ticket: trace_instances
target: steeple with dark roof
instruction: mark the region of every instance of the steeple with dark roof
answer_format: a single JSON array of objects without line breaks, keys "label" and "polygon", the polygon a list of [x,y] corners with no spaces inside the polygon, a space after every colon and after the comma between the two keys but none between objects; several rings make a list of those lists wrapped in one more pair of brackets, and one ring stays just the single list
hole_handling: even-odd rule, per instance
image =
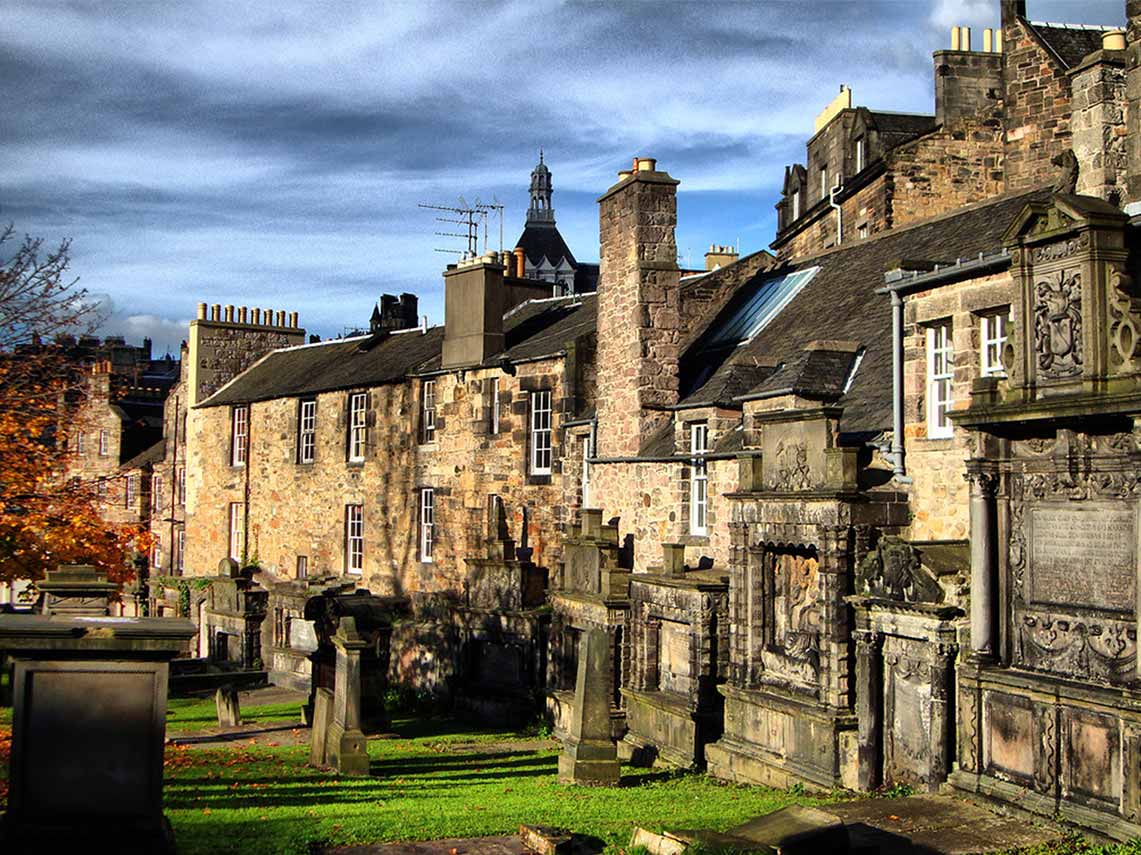
[{"label": "steeple with dark roof", "polygon": [[542,149],[540,149],[540,161],[531,172],[530,201],[526,225],[555,225],[552,203],[552,185],[550,172],[544,162]]}]

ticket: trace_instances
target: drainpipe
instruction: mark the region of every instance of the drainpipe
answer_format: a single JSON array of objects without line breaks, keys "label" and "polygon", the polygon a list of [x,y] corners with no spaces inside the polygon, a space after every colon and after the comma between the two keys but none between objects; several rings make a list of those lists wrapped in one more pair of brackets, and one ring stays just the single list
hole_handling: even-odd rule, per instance
[{"label": "drainpipe", "polygon": [[837,231],[836,246],[842,245],[842,230],[843,226],[842,217],[842,207],[836,200],[837,194],[841,192],[843,188],[843,177],[839,176],[836,184],[831,190],[829,196],[830,206],[836,211]]},{"label": "drainpipe", "polygon": [[891,290],[892,308],[893,412],[893,433],[891,454],[895,479],[903,483],[910,483],[911,479],[906,476],[904,442],[904,394],[903,355],[903,315],[904,301],[898,290]]}]

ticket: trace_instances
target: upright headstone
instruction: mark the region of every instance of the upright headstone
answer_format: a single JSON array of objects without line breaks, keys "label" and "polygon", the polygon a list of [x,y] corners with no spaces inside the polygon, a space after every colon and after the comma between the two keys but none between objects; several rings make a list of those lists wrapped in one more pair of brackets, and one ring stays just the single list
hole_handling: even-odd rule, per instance
[{"label": "upright headstone", "polygon": [[558,765],[559,782],[567,783],[610,786],[618,783],[620,775],[616,747],[611,738],[610,715],[610,694],[608,688],[609,662],[609,644],[606,630],[590,627],[582,632],[579,651],[574,710],[569,730]]},{"label": "upright headstone", "polygon": [[328,760],[327,749],[334,697],[333,691],[324,687],[316,689],[312,716],[309,765],[319,768],[326,767]]},{"label": "upright headstone", "polygon": [[107,848],[126,853],[173,852],[173,837],[162,812],[163,760],[169,660],[195,635],[194,625],[184,619],[0,615],[0,645],[14,658],[14,701],[8,809],[0,829],[0,850],[6,853],[64,851],[79,842],[85,848]]},{"label": "upright headstone", "polygon": [[236,727],[242,724],[238,692],[235,686],[230,685],[217,688],[215,699],[218,723],[220,727]]},{"label": "upright headstone", "polygon": [[327,762],[343,775],[363,775],[368,773],[369,767],[366,739],[361,728],[361,653],[369,644],[357,632],[354,617],[342,617],[337,633],[332,638],[336,651],[336,668],[332,722],[328,730],[327,751]]}]

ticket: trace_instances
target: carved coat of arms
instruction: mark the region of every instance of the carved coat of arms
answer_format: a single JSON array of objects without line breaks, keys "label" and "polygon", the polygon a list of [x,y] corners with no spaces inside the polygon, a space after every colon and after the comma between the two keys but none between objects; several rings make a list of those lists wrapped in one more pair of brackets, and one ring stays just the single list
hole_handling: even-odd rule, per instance
[{"label": "carved coat of arms", "polygon": [[1035,284],[1035,339],[1038,367],[1046,378],[1068,377],[1081,373],[1082,366],[1081,274],[1061,271]]}]

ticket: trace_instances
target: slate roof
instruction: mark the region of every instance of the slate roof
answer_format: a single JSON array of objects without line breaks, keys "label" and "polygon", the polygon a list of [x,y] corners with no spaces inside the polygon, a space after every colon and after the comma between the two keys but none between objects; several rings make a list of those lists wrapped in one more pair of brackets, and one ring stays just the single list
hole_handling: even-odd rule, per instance
[{"label": "slate roof", "polygon": [[[815,265],[822,269],[763,330],[752,339],[727,353],[703,348],[704,333],[717,325],[724,313],[733,311],[732,302],[706,324],[693,346],[684,353],[681,361],[683,406],[699,405],[714,396],[707,391],[729,383],[726,376],[767,364],[782,363],[785,373],[794,373],[810,340],[826,338],[858,342],[865,350],[849,392],[838,400],[844,408],[841,429],[851,433],[874,433],[890,428],[892,405],[890,300],[874,292],[884,284],[883,275],[890,263],[903,259],[932,259],[950,261],[999,248],[1003,232],[1027,203],[1049,199],[1048,189],[1000,197],[946,216],[898,229],[757,275],[740,289],[745,291],[755,279]],[[759,388],[775,376],[758,380]]]},{"label": "slate roof", "polygon": [[1040,22],[1030,22],[1029,26],[1050,49],[1064,64],[1066,68],[1072,68],[1078,64],[1089,54],[1102,48],[1102,36],[1105,31],[1098,27],[1086,27]]},{"label": "slate roof", "polygon": [[[238,404],[399,382],[408,375],[439,370],[444,327],[430,327],[426,333],[410,332],[384,336],[364,336],[273,351],[199,406],[205,407]],[[504,318],[506,349],[487,361],[491,365],[503,359],[522,360],[561,353],[570,341],[585,333],[593,332],[595,325],[595,300],[592,294],[523,303]]]},{"label": "slate roof", "polygon": [[122,464],[125,469],[141,468],[149,464],[154,464],[162,461],[165,456],[166,447],[165,438],[151,445],[141,452],[135,455]]},{"label": "slate roof", "polygon": [[546,224],[529,223],[514,246],[522,247],[528,260],[536,266],[546,257],[556,267],[564,257],[573,267],[577,263],[554,223]]},{"label": "slate roof", "polygon": [[822,400],[839,397],[853,365],[858,356],[858,351],[822,349],[802,350],[741,396],[749,398],[793,394],[812,399]]},{"label": "slate roof", "polygon": [[868,111],[879,133],[885,151],[923,135],[933,130],[936,125],[935,115]]}]

